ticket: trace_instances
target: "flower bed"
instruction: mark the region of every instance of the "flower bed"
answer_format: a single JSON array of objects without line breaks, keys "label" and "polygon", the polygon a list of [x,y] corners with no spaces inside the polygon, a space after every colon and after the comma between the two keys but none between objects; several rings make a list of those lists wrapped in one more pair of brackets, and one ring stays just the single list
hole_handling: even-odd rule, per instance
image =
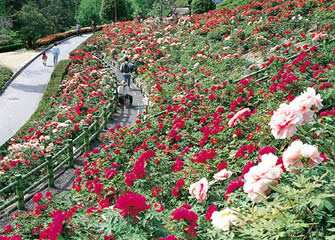
[{"label": "flower bed", "polygon": [[[94,116],[99,115],[111,100],[115,90],[111,88],[112,74],[106,69],[88,52],[78,50],[73,53],[71,65],[67,69],[67,73],[64,78],[64,73],[54,73],[59,75],[55,76],[63,79],[57,89],[55,95],[56,96],[44,112],[40,113],[40,118],[30,122],[25,125],[25,129],[13,137],[8,144],[7,152],[3,151],[0,163],[1,168],[0,173],[0,189],[15,181],[15,174],[25,174],[45,161],[45,155],[55,153],[61,149],[66,145],[66,139],[73,138],[79,135],[84,125],[88,125],[93,122]],[[33,175],[25,184],[27,186],[33,182],[37,176]],[[1,198],[4,200],[9,195],[7,194]],[[42,171],[41,174],[46,174]]]},{"label": "flower bed", "polygon": [[[156,112],[164,111],[156,117],[148,119],[146,115],[138,116],[136,124],[128,128],[117,126],[101,137],[102,147],[86,153],[83,168],[77,170],[72,192],[61,199],[37,196],[35,210],[15,215],[13,224],[4,229],[9,236],[20,235],[25,239],[58,239],[306,239],[331,239],[335,224],[333,219],[335,215],[334,128],[335,123],[334,88],[335,71],[334,56],[335,42],[321,40],[333,38],[334,28],[329,19],[335,14],[331,10],[335,3],[329,2],[300,1],[296,2],[259,1],[232,11],[225,9],[182,19],[175,23],[158,26],[133,22],[120,23],[109,26],[94,43],[91,51],[102,51],[106,59],[121,61],[126,53],[137,65],[139,74],[151,89],[150,98],[152,110]],[[262,73],[248,78],[239,78],[257,69],[265,69]],[[54,229],[52,238],[45,235]]]},{"label": "flower bed", "polygon": [[[59,33],[54,34],[40,39],[35,42],[34,46],[35,48],[43,46],[46,46],[58,41],[62,40],[71,36],[73,36],[77,34],[77,31],[75,30],[70,30],[70,31]],[[91,28],[89,27],[85,27],[87,28],[81,28],[80,31],[81,34],[91,32]],[[103,26],[97,26],[96,31],[103,29]]]}]

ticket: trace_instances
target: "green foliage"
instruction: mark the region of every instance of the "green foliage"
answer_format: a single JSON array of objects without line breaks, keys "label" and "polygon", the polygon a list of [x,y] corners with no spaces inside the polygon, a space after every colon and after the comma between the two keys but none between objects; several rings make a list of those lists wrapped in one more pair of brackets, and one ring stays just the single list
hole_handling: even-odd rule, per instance
[{"label": "green foliage", "polygon": [[250,4],[250,0],[225,0],[225,1],[220,3],[216,5],[216,9],[219,9],[217,10],[224,8],[234,9],[236,7],[248,4]]},{"label": "green foliage", "polygon": [[[102,19],[108,22],[116,20],[115,19],[115,0],[102,0],[100,15],[101,19]],[[118,21],[127,20],[131,19],[133,10],[131,4],[128,0],[116,0],[117,2],[117,19]]]},{"label": "green foliage", "polygon": [[[13,74],[13,72],[9,69],[5,67],[0,67],[0,88],[3,87],[6,82],[10,79]],[[1,53],[1,49],[0,51]]]},{"label": "green foliage", "polygon": [[210,11],[210,10],[214,10],[216,6],[214,2],[210,0],[193,0],[192,3],[192,13],[197,14],[199,14]]},{"label": "green foliage", "polygon": [[92,20],[97,24],[101,23],[100,22],[100,18],[99,14],[101,7],[102,0],[93,0],[95,1],[89,0],[82,0],[80,3],[77,13],[75,17],[76,21],[80,23],[83,26],[88,26],[91,24]]},{"label": "green foliage", "polygon": [[28,47],[32,47],[33,42],[39,38],[44,35],[47,35],[50,31],[50,26],[48,21],[39,10],[39,9],[31,5],[24,5],[20,11],[18,17],[19,25],[21,26],[20,30],[22,35],[22,39],[24,40],[26,46]]},{"label": "green foliage", "polygon": [[134,9],[133,13],[134,17],[138,15],[139,15],[143,17],[149,16],[147,15],[151,13],[150,12],[153,6],[154,2],[153,0],[131,0],[132,4],[132,5]]},{"label": "green foliage", "polygon": [[14,44],[7,45],[1,46],[0,47],[0,53],[2,52],[6,52],[13,51],[19,49],[20,49],[24,46],[23,45],[22,43],[16,43]]}]

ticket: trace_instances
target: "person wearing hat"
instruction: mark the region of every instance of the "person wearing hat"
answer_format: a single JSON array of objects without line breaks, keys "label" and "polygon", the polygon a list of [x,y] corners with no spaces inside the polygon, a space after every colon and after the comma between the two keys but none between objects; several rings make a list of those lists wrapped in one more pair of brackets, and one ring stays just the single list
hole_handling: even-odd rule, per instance
[{"label": "person wearing hat", "polygon": [[126,101],[124,100],[129,99],[130,105],[132,105],[133,99],[132,95],[129,94],[129,88],[126,82],[124,81],[122,81],[119,85],[118,90],[117,88],[118,92],[118,96],[119,102],[121,105],[125,105]]}]

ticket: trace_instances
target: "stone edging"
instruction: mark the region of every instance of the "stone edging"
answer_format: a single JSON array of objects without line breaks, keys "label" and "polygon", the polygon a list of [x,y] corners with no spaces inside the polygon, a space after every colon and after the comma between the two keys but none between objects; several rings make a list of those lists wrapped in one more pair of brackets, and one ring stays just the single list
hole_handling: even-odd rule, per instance
[{"label": "stone edging", "polygon": [[[46,51],[50,50],[53,46],[53,44],[52,44],[44,49],[33,58],[24,64],[19,70],[15,72],[12,76],[4,85],[0,90],[0,97],[2,94],[15,78],[27,67],[34,61],[39,57]],[[57,42],[59,44],[72,38],[76,37],[76,35],[74,35]]]}]

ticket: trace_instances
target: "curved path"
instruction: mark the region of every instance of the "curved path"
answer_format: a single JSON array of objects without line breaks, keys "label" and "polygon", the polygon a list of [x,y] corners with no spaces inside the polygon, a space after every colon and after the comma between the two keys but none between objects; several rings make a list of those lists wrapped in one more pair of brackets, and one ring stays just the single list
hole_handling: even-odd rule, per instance
[{"label": "curved path", "polygon": [[[51,50],[47,50],[48,57],[47,66],[43,66],[41,57],[39,57],[28,66],[17,76],[0,96],[0,146],[13,136],[25,123],[29,119],[36,109],[41,99],[49,81],[54,68]],[[59,61],[68,58],[70,52],[76,48],[81,43],[87,39],[92,34],[86,34],[84,35],[71,38],[59,44],[60,52]]]}]

